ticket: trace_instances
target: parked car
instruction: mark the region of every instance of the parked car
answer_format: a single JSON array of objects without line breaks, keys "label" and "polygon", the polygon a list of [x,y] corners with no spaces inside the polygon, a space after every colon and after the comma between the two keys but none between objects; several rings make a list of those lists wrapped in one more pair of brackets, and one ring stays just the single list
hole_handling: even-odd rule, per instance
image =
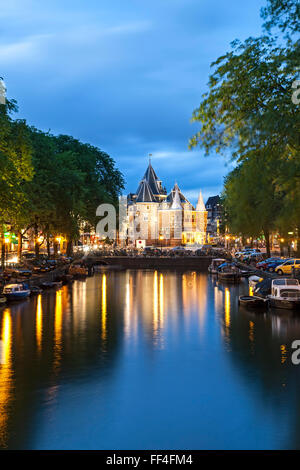
[{"label": "parked car", "polygon": [[299,270],[300,268],[300,259],[289,259],[275,268],[275,272],[280,275],[287,274],[292,274],[293,272],[293,268]]},{"label": "parked car", "polygon": [[276,268],[288,260],[289,259],[278,258],[274,258],[269,260],[264,260],[268,262],[261,261],[263,262],[259,263],[258,263],[257,267],[260,269],[263,269],[270,272],[274,272]]},{"label": "parked car", "polygon": [[246,249],[248,250],[243,250],[235,253],[235,257],[238,258],[244,257],[249,255],[255,252],[251,249],[252,250]]},{"label": "parked car", "polygon": [[263,270],[267,269],[269,264],[273,262],[279,261],[281,262],[283,261],[282,258],[275,257],[271,257],[257,263],[256,267],[259,269],[263,269]]}]

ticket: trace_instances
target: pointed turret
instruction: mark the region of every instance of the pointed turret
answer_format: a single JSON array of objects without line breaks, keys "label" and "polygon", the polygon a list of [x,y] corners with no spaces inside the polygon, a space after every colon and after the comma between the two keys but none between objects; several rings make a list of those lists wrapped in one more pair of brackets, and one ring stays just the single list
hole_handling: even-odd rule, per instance
[{"label": "pointed turret", "polygon": [[205,205],[203,199],[201,189],[200,191],[197,204],[196,209],[196,211],[206,211]]},{"label": "pointed turret", "polygon": [[173,198],[172,204],[170,209],[173,210],[182,210],[181,202],[180,197],[179,189],[177,183],[176,183],[174,187],[175,188],[175,192]]},{"label": "pointed turret", "polygon": [[157,176],[151,164],[151,160],[145,173],[144,178],[148,183],[154,195],[158,195],[161,194],[161,188],[160,181]]}]

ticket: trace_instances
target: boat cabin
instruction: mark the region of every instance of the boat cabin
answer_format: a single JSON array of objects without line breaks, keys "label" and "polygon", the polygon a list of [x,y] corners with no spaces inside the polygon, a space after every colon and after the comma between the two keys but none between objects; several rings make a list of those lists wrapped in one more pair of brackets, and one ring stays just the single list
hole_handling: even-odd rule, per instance
[{"label": "boat cabin", "polygon": [[288,300],[290,299],[295,300],[300,300],[300,288],[299,281],[296,279],[275,279],[272,281],[271,296],[274,298],[280,298]]},{"label": "boat cabin", "polygon": [[22,284],[9,284],[5,286],[3,292],[5,293],[9,293],[22,292],[26,289],[24,285]]},{"label": "boat cabin", "polygon": [[217,258],[215,259],[213,259],[211,263],[211,269],[216,269],[227,260],[219,258]]}]

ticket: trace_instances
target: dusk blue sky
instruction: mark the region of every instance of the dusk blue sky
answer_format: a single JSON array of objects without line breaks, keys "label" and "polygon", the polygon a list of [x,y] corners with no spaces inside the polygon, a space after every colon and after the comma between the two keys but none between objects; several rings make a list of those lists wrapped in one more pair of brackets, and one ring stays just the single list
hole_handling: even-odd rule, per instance
[{"label": "dusk blue sky", "polygon": [[260,8],[266,3],[262,0],[246,2],[239,0],[129,0],[51,0],[51,2],[30,0],[2,0],[0,8],[1,33],[0,52],[0,76],[4,77],[9,97],[18,101],[20,111],[18,115],[42,130],[68,134],[99,147],[113,157],[126,179],[126,193],[135,191],[147,165],[147,154],[152,153],[152,165],[169,190],[176,180],[187,197],[194,202],[201,187],[205,199],[221,190],[224,176],[229,170],[223,158],[213,156],[205,159],[203,150],[188,151],[188,139],[199,127],[190,123],[191,112],[198,106],[202,94],[206,91],[211,62],[230,49],[230,42],[237,38],[242,39],[261,34]]}]

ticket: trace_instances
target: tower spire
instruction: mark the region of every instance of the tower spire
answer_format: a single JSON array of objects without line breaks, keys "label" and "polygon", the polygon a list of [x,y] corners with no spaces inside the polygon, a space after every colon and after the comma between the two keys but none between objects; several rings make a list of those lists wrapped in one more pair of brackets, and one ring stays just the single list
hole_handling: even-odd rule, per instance
[{"label": "tower spire", "polygon": [[205,205],[203,199],[201,189],[199,195],[199,196],[196,208],[196,211],[206,211]]},{"label": "tower spire", "polygon": [[176,187],[174,195],[173,200],[171,207],[171,210],[182,210],[182,208],[180,198],[179,191],[178,187]]}]

